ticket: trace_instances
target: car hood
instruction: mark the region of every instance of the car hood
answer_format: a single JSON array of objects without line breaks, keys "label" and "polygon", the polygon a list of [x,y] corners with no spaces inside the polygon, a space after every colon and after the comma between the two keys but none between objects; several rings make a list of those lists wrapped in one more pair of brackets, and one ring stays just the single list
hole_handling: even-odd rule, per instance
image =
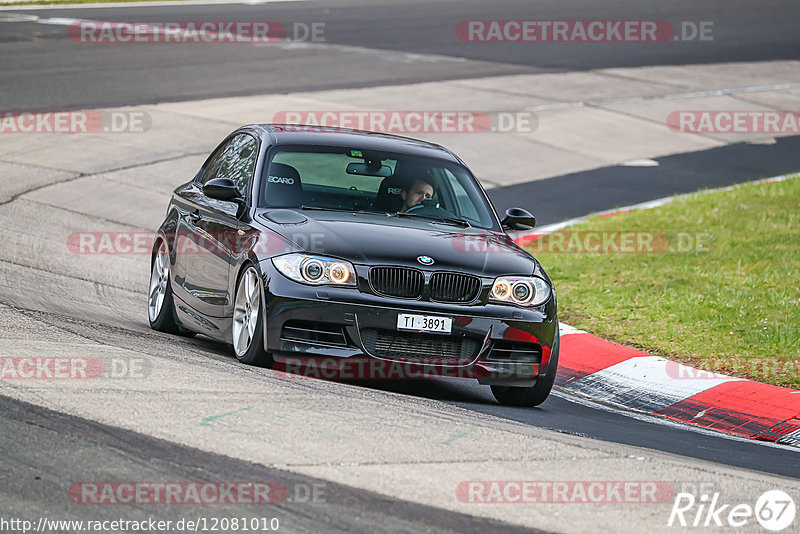
[{"label": "car hood", "polygon": [[[426,269],[464,271],[479,275],[494,276],[505,274],[532,274],[536,269],[536,262],[532,256],[515,244],[509,236],[503,233],[473,228],[464,228],[422,219],[400,218],[378,214],[310,211],[298,212],[301,216],[286,224],[275,223],[270,212],[259,213],[259,220],[271,230],[277,232],[307,252],[346,259],[356,264],[379,265],[403,265]],[[416,259],[420,256],[428,256],[434,260],[433,265],[423,265]]]}]

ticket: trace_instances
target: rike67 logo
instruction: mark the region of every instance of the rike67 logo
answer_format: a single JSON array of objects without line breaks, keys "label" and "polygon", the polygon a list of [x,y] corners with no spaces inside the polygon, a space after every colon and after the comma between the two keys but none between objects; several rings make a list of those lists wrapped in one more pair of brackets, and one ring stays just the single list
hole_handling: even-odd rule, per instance
[{"label": "rike67 logo", "polygon": [[712,528],[716,527],[733,528],[746,527],[742,530],[750,532],[757,528],[755,522],[765,529],[774,532],[779,532],[793,525],[796,513],[796,506],[791,496],[780,490],[770,490],[762,494],[753,505],[746,503],[724,503],[719,492],[680,492],[676,494],[667,525],[670,526]]}]

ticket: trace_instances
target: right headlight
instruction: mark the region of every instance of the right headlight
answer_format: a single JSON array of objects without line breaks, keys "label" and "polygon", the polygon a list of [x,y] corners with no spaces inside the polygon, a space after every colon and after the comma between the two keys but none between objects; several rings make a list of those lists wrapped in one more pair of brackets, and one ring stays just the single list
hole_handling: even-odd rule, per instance
[{"label": "right headlight", "polygon": [[312,285],[332,285],[350,287],[356,287],[356,277],[354,268],[350,262],[342,260],[298,253],[293,253],[272,258],[272,262],[281,274],[297,282]]},{"label": "right headlight", "polygon": [[552,291],[550,286],[544,279],[537,277],[511,276],[503,276],[497,278],[493,284],[490,295],[490,301],[499,303],[512,304],[528,307],[539,306],[549,299]]}]

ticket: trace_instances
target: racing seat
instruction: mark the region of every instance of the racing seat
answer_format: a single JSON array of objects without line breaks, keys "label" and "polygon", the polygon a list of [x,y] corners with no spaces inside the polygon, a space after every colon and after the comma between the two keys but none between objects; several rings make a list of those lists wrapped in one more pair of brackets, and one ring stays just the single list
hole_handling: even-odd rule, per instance
[{"label": "racing seat", "polygon": [[265,193],[267,205],[274,207],[300,207],[303,203],[303,191],[302,184],[299,172],[292,166],[285,164],[272,162],[269,166],[267,174],[267,186],[265,189]]},{"label": "racing seat", "polygon": [[383,179],[379,187],[376,197],[371,205],[371,211],[394,213],[400,210],[403,206],[403,202],[401,194],[402,190],[409,181],[407,177],[401,176],[395,174]]}]

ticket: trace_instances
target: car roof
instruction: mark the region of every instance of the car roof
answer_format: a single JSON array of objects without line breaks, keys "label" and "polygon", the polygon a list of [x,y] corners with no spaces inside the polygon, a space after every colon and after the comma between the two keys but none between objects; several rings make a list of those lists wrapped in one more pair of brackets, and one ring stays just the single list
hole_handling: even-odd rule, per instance
[{"label": "car roof", "polygon": [[242,127],[260,134],[264,138],[269,137],[270,145],[315,145],[397,152],[415,156],[442,159],[464,165],[462,161],[448,149],[436,144],[410,138],[389,134],[339,128],[317,126],[274,124],[255,124]]}]

